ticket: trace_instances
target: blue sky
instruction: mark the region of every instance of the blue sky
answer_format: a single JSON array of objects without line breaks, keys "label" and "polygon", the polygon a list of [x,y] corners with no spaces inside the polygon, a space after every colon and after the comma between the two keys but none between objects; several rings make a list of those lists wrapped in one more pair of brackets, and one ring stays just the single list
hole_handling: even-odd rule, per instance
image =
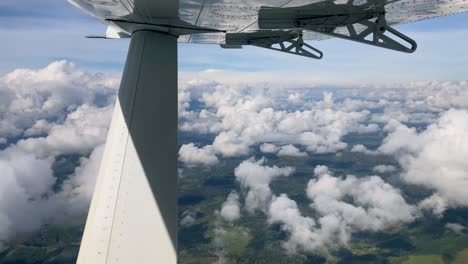
[{"label": "blue sky", "polygon": [[[418,41],[418,50],[413,54],[398,53],[342,40],[329,40],[310,43],[324,52],[324,59],[319,61],[288,55],[253,47],[247,47],[241,50],[224,50],[215,45],[187,44],[179,44],[179,68],[181,72],[196,72],[208,69],[218,69],[233,72],[259,72],[263,73],[301,76],[321,76],[327,80],[342,79],[358,82],[378,82],[424,80],[467,80],[468,72],[468,13],[423,21],[398,27],[403,32]],[[85,39],[85,35],[104,34],[105,26],[71,5],[65,0],[24,0],[20,1],[10,0],[2,0],[0,4],[0,32],[1,36],[0,49],[2,53],[0,63],[0,75],[17,68],[42,67],[55,60],[67,59],[86,69],[104,71],[118,72],[122,71],[129,40],[111,40]]]}]

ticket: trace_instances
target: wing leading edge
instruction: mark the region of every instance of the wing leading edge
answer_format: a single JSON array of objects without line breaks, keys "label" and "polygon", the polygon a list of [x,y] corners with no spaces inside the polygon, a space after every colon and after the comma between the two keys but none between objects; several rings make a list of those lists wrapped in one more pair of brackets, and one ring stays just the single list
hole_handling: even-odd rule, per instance
[{"label": "wing leading edge", "polygon": [[[127,38],[135,31],[147,29],[179,36],[177,42],[216,44],[226,48],[252,45],[274,49],[272,45],[280,45],[276,50],[313,58],[321,58],[320,53],[311,54],[302,49],[304,40],[322,40],[335,37],[393,50],[410,53],[416,50],[416,42],[393,27],[395,25],[459,13],[468,10],[468,2],[464,0],[340,0],[334,1],[322,0],[178,0],[68,0],[110,26],[104,38]],[[286,42],[300,43],[294,51],[283,47]],[[269,35],[262,45],[258,44],[257,38],[264,38]],[[284,31],[282,38],[277,39],[278,31]],[[283,38],[287,35],[292,37],[288,39]],[[298,34],[301,36],[292,38]],[[308,50],[314,52],[314,48]]]}]

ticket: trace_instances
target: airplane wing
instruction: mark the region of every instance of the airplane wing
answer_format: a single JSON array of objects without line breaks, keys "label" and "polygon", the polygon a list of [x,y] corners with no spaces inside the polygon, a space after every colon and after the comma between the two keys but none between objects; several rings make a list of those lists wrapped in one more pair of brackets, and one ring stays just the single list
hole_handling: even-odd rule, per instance
[{"label": "airplane wing", "polygon": [[190,43],[218,44],[224,48],[241,48],[245,44],[317,59],[322,58],[322,53],[303,41],[328,39],[334,37],[402,52],[413,53],[417,47],[417,42],[392,27],[395,25],[468,11],[468,1],[462,0],[283,0],[161,0],[67,0],[109,25],[105,38],[129,38],[133,32],[140,30],[153,30],[178,36],[178,42]]},{"label": "airplane wing", "polygon": [[[154,1],[150,0],[68,0],[104,22],[109,19],[124,19],[136,22],[150,23],[154,17],[175,17],[171,10],[175,10],[179,6],[178,14],[181,20],[200,27],[215,29],[229,33],[251,32],[260,30],[258,23],[258,13],[261,7],[275,7],[280,8],[299,7],[329,1],[317,0],[244,0],[240,1],[226,0],[193,0],[167,1],[168,7],[164,9],[159,7],[161,0]],[[392,25],[402,24],[468,11],[468,2],[463,0],[384,0],[378,3],[384,6],[387,24]],[[189,34],[179,37],[178,42],[217,44],[225,43],[225,32],[210,34]],[[304,31],[304,40],[322,40],[332,37],[318,32]],[[352,4],[358,6],[369,2],[365,0],[355,0]],[[337,0],[336,4],[346,4],[347,1]],[[333,9],[332,5],[325,9]],[[156,9],[155,2],[159,3]]]},{"label": "airplane wing", "polygon": [[[210,27],[226,30],[228,32],[246,32],[259,30],[258,21],[258,12],[262,6],[287,8],[290,7],[299,7],[322,2],[331,2],[333,1],[313,0],[258,0],[236,1],[202,0],[181,0],[179,15],[184,20],[199,26]],[[386,20],[391,25],[403,24],[443,16],[464,12],[468,10],[468,2],[463,0],[385,0],[379,2],[385,6]],[[179,40],[182,42],[205,43],[224,43],[224,34],[215,34],[213,35],[207,35],[189,36]],[[323,40],[332,37],[323,34],[309,31],[304,33],[304,40]],[[354,0],[353,5],[360,5],[369,2],[364,0]],[[348,1],[335,1],[335,3],[341,3],[345,4]]]}]

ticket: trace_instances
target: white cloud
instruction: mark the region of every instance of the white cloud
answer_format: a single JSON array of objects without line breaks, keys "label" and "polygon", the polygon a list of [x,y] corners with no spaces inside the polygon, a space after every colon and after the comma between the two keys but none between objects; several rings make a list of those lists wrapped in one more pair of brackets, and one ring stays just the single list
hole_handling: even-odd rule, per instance
[{"label": "white cloud", "polygon": [[334,104],[333,93],[329,92],[324,92],[323,99],[323,103],[326,108],[330,108],[333,107]]},{"label": "white cloud", "polygon": [[65,120],[60,124],[50,124],[47,136],[43,137],[31,138],[23,139],[17,142],[16,147],[30,153],[34,153],[40,157],[74,153],[79,154],[86,154],[93,150],[96,146],[103,144],[105,141],[113,109],[113,105],[102,107],[91,106],[86,104],[80,106],[74,111],[68,114]]},{"label": "white cloud", "polygon": [[431,212],[435,215],[441,217],[443,214],[447,209],[449,207],[447,199],[443,197],[436,193],[426,198],[419,203],[419,208]]},{"label": "white cloud", "polygon": [[70,175],[69,179],[62,184],[62,190],[56,196],[63,201],[66,201],[66,206],[70,207],[66,212],[74,216],[82,214],[83,212],[87,212],[95,187],[96,178],[98,174],[104,150],[104,145],[98,145],[92,152],[88,158],[82,157],[80,161],[80,166],[76,168],[73,175]]},{"label": "white cloud", "polygon": [[466,228],[462,225],[457,223],[448,223],[444,226],[448,229],[457,234],[462,234],[464,229]]},{"label": "white cloud", "polygon": [[276,145],[268,143],[264,143],[260,145],[260,151],[264,153],[277,153],[279,149],[280,148],[276,146]]},{"label": "white cloud", "polygon": [[359,231],[379,231],[413,221],[416,216],[417,208],[407,204],[399,191],[376,176],[357,178],[353,176],[347,176],[343,178],[333,177],[326,166],[317,166],[314,171],[317,178],[309,181],[306,193],[312,202],[310,206],[317,213],[316,219],[302,215],[296,203],[284,194],[278,197],[273,197],[268,210],[269,222],[282,224],[282,228],[289,233],[289,238],[283,244],[287,251],[293,253],[298,251],[315,252],[325,251],[347,244],[353,233]]},{"label": "white cloud", "polygon": [[390,165],[381,164],[376,166],[373,169],[373,171],[380,173],[385,173],[396,172],[397,170],[396,166]]},{"label": "white cloud", "polygon": [[301,103],[304,96],[302,93],[298,92],[294,92],[288,95],[288,101],[293,104],[297,104]]},{"label": "white cloud", "polygon": [[0,225],[0,241],[8,239],[11,234],[15,232],[27,232],[38,228],[48,216],[49,205],[44,203],[42,199],[42,195],[49,193],[51,188],[55,181],[52,172],[51,167],[53,160],[49,159],[40,159],[31,154],[16,150],[0,151],[0,170],[2,173],[2,184],[0,184],[0,221],[2,221],[2,225]]},{"label": "white cloud", "polygon": [[434,212],[441,214],[447,207],[468,206],[468,162],[468,142],[466,139],[468,135],[468,111],[464,110],[449,110],[441,115],[437,122],[428,126],[424,131],[418,132],[414,129],[397,122],[392,124],[389,135],[384,139],[383,144],[378,148],[381,152],[395,155],[398,159],[403,171],[401,175],[404,180],[409,183],[424,186],[435,191],[435,194],[422,202],[422,207],[428,209],[432,206]]},{"label": "white cloud", "polygon": [[239,196],[236,191],[235,193],[234,191],[229,194],[229,195],[224,203],[223,202],[222,208],[220,212],[221,217],[225,220],[231,222],[238,220],[240,217],[240,209]]},{"label": "white cloud", "polygon": [[242,139],[236,132],[230,131],[224,132],[224,131],[217,135],[213,143],[212,147],[216,152],[221,154],[225,157],[232,157],[246,155],[250,153],[250,146],[254,143],[249,139]]},{"label": "white cloud", "polygon": [[425,81],[413,82],[409,84],[400,84],[400,86],[406,86],[407,92],[405,97],[409,99],[406,103],[406,108],[428,110],[436,112],[442,112],[454,108],[461,108],[468,109],[468,81],[464,81]]},{"label": "white cloud", "polygon": [[361,144],[356,144],[355,146],[354,144],[350,151],[353,152],[364,153],[370,155],[374,154],[377,152],[367,149],[367,147]]},{"label": "white cloud", "polygon": [[[219,162],[219,157],[248,156],[259,143],[261,152],[305,156],[299,149],[314,153],[337,152],[349,147],[342,138],[349,133],[366,133],[379,131],[378,122],[389,134],[378,151],[397,156],[403,171],[402,177],[409,182],[432,188],[435,193],[415,206],[408,205],[397,189],[375,176],[359,178],[352,176],[334,177],[324,165],[315,168],[316,179],[310,181],[307,191],[312,203],[313,217],[302,215],[296,203],[285,195],[275,196],[269,186],[274,179],[291,175],[295,169],[288,167],[267,166],[265,159],[244,161],[235,170],[236,179],[241,183],[247,210],[251,212],[258,210],[267,214],[270,223],[280,223],[290,236],[284,245],[289,251],[315,251],[346,244],[353,232],[363,230],[376,231],[413,221],[417,209],[426,209],[440,215],[448,208],[467,205],[466,160],[467,111],[448,110],[437,122],[420,133],[400,122],[420,123],[433,122],[439,114],[453,107],[468,108],[468,82],[436,82],[412,83],[409,88],[385,89],[364,88],[344,90],[335,93],[300,89],[292,91],[272,89],[266,84],[254,86],[199,80],[181,83],[179,93],[180,130],[214,134],[212,145],[198,147],[192,143],[183,145],[179,152],[179,159],[189,165],[211,166]],[[4,172],[0,189],[0,241],[15,232],[32,230],[44,223],[62,220],[85,213],[91,197],[119,79],[113,76],[83,72],[67,61],[60,61],[38,70],[20,69],[0,78],[0,145],[18,137],[23,138],[0,152],[0,171]],[[51,191],[55,181],[51,168],[55,158],[61,154],[82,154],[80,165],[56,194]],[[219,214],[229,221],[233,221],[241,215],[239,198],[235,193],[229,195]],[[195,214],[185,213],[180,223],[188,225],[195,220]],[[388,165],[379,165],[373,169],[381,173],[392,170]],[[351,149],[368,153],[374,152],[358,144]],[[190,110],[190,103],[197,99],[200,106]]]},{"label": "white cloud", "polygon": [[214,150],[211,146],[207,146],[199,148],[192,143],[182,145],[179,151],[179,160],[189,165],[216,165],[219,161],[215,154]]},{"label": "white cloud", "polygon": [[191,95],[190,92],[183,89],[179,89],[178,94],[178,115],[181,117],[187,115],[187,109],[189,108],[191,99]]},{"label": "white cloud", "polygon": [[[342,179],[333,176],[328,172],[321,171],[318,175],[318,179],[313,179],[308,182],[307,195],[313,202],[312,207],[322,215],[334,215],[342,218],[343,223],[359,230],[370,230],[374,231],[381,230],[387,227],[397,225],[402,222],[409,222],[413,220],[415,208],[407,204],[405,200],[401,195],[399,190],[384,182],[380,177],[376,176],[363,177],[359,178],[349,175]],[[346,199],[352,199],[352,204],[348,203]]]},{"label": "white cloud", "polygon": [[297,248],[307,251],[318,248],[316,240],[317,241],[319,235],[315,233],[316,225],[315,221],[311,218],[302,216],[299,210],[296,202],[290,199],[284,193],[278,197],[273,197],[270,205],[268,211],[269,218],[268,219],[269,223],[279,223],[283,224],[283,230],[287,231],[290,235],[289,241],[283,244],[289,252],[293,253],[297,251]]},{"label": "white cloud", "polygon": [[31,127],[24,131],[24,136],[28,137],[37,136],[43,135],[48,133],[52,126],[52,124],[47,121],[48,120],[42,119],[40,120],[35,121],[35,123]]},{"label": "white cloud", "polygon": [[[287,101],[278,104],[271,95],[266,93],[280,94],[285,92],[264,89],[247,87],[235,89],[229,86],[217,85],[210,93],[204,92],[200,100],[206,107],[198,112],[187,115],[180,126],[182,130],[204,133],[215,133],[216,137],[211,145],[216,154],[226,157],[243,156],[250,154],[254,145],[261,144],[272,144],[262,146],[263,151],[272,153],[275,149],[272,145],[287,145],[281,154],[292,154],[292,145],[303,146],[308,152],[317,153],[326,153],[335,152],[346,148],[347,144],[341,140],[343,136],[351,132],[362,133],[374,132],[379,128],[374,124],[364,124],[371,112],[365,110],[358,112],[345,112],[335,107],[332,93],[324,93],[324,100],[309,105],[303,110],[293,110]],[[305,152],[300,154],[296,152],[294,155],[304,156]]]},{"label": "white cloud", "polygon": [[330,173],[330,171],[328,167],[323,165],[319,165],[314,168],[314,175],[317,176],[322,176]]},{"label": "white cloud", "polygon": [[185,211],[182,213],[182,217],[180,221],[180,225],[184,227],[191,226],[196,220],[196,213],[194,212],[189,211]]},{"label": "white cloud", "polygon": [[56,182],[51,169],[53,160],[52,158],[41,159],[33,154],[25,152],[17,148],[10,148],[0,152],[0,170],[4,173],[2,179],[3,183],[0,187],[0,218],[5,224],[0,226],[0,240],[8,239],[10,235],[19,232],[27,232],[32,231],[46,223],[55,222],[60,222],[81,217],[86,213],[93,192],[95,180],[101,159],[103,146],[95,149],[89,158],[82,158],[80,164],[72,175],[62,185],[62,189],[58,192],[53,192],[52,188]]},{"label": "white cloud", "polygon": [[254,212],[258,210],[266,211],[272,196],[272,193],[269,185],[271,181],[278,177],[283,177],[291,175],[295,170],[291,167],[285,167],[281,168],[276,166],[269,166],[265,165],[266,160],[263,158],[257,161],[252,158],[242,162],[239,166],[236,167],[234,172],[236,179],[240,182],[242,187],[246,190],[247,194],[245,198],[245,203],[246,209],[250,212]]},{"label": "white cloud", "polygon": [[302,157],[306,157],[308,156],[306,152],[303,152],[301,151],[293,145],[287,145],[281,147],[277,154],[279,156],[283,156]]},{"label": "white cloud", "polygon": [[[23,138],[5,148],[0,150],[0,167],[3,182],[0,187],[0,240],[8,239],[14,233],[31,231],[46,223],[54,223],[85,216],[93,192],[95,179],[99,166],[112,110],[113,101],[118,81],[115,77],[81,71],[68,61],[53,62],[45,68],[36,70],[26,69],[17,70],[0,78],[0,138],[22,137]],[[59,185],[59,190],[54,189],[57,183],[52,167],[57,157],[63,154],[73,154],[84,155],[80,160],[80,164],[71,175],[60,175],[68,178]]]},{"label": "white cloud", "polygon": [[[24,130],[31,128],[38,120],[59,120],[64,118],[69,113],[73,111],[79,106],[84,104],[101,106],[109,104],[113,101],[113,96],[116,92],[118,86],[119,80],[116,76],[112,76],[100,74],[95,74],[79,70],[72,63],[65,61],[59,61],[53,63],[42,69],[35,70],[29,69],[19,69],[7,74],[0,78],[0,136],[7,138],[21,136]],[[25,135],[27,136],[34,135],[34,128]],[[36,129],[46,124],[36,124]],[[45,130],[39,132],[45,132]]]},{"label": "white cloud", "polygon": [[260,145],[260,151],[263,153],[271,154],[275,154],[278,156],[304,157],[306,157],[309,155],[305,152],[303,152],[292,144],[286,145],[279,147],[273,144],[269,143],[264,143]]}]

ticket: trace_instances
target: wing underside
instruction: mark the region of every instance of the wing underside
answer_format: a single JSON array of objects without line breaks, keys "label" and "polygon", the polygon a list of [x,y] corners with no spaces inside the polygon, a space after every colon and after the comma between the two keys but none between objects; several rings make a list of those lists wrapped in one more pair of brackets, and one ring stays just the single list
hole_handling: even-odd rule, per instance
[{"label": "wing underside", "polygon": [[[182,0],[180,3],[180,15],[183,20],[205,27],[213,27],[226,30],[228,32],[246,32],[259,30],[257,16],[260,6],[279,7],[284,8],[302,6],[320,2],[316,0],[273,0],[241,1],[198,0]],[[385,5],[386,17],[388,23],[393,25],[398,24],[403,24],[436,17],[459,13],[468,10],[468,2],[461,0],[449,1],[451,0],[399,0]],[[197,35],[185,36],[179,40],[182,42],[207,43],[224,43],[224,34],[211,34],[209,35]],[[331,38],[326,35],[314,32],[304,32],[304,40],[321,40]],[[354,5],[358,5],[366,3],[366,1],[354,1]],[[340,1],[344,3],[347,1]]]},{"label": "wing underside", "polygon": [[[292,8],[333,1],[311,0],[214,0],[179,0],[179,16],[181,20],[196,26],[224,31],[228,33],[242,33],[259,31],[258,20],[258,13],[261,7]],[[468,1],[463,0],[382,0],[378,2],[385,8],[385,18],[389,25],[401,24],[464,12],[468,10]],[[153,17],[170,16],[166,11],[152,7],[152,0],[69,0],[104,22],[109,19],[122,19],[142,23],[151,23]],[[179,37],[178,42],[217,44],[225,43],[225,33],[212,33],[208,34],[197,34],[183,35]],[[303,40],[322,40],[331,36],[311,31],[303,31]],[[367,0],[350,0],[352,5],[357,6],[368,4]],[[173,10],[177,5],[177,1],[166,0],[169,10]],[[335,4],[346,4],[349,0],[337,0]],[[333,4],[327,9],[334,9]],[[338,27],[337,31],[343,30]],[[159,5],[161,0],[157,0]]]}]

